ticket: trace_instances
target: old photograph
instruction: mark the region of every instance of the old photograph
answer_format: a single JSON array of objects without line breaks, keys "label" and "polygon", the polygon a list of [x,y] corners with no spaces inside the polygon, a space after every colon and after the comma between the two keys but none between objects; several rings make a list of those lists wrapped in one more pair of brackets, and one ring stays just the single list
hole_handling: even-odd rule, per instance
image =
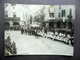
[{"label": "old photograph", "polygon": [[9,3],[5,3],[4,6],[4,54],[5,56],[16,55],[60,55],[73,56],[74,54],[74,44],[75,36],[74,32],[75,14],[75,5],[47,5],[31,4],[19,4]]}]

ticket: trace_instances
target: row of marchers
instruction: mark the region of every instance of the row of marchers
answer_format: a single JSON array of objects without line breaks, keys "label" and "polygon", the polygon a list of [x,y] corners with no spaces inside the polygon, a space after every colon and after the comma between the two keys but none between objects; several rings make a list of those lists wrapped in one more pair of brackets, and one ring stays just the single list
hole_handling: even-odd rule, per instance
[{"label": "row of marchers", "polygon": [[43,36],[41,37],[49,38],[53,40],[54,40],[65,43],[71,45],[75,44],[74,43],[74,37],[69,35],[69,34],[66,35],[62,33],[54,32],[56,33],[50,32],[45,33],[43,32],[38,32],[38,35]]}]

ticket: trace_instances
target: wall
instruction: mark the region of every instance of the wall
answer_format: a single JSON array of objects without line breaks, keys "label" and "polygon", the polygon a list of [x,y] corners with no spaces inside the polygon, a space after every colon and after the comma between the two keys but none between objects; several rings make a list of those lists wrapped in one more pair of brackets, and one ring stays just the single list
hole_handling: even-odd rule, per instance
[{"label": "wall", "polygon": [[53,11],[52,12],[54,13],[54,17],[56,20],[59,19],[58,15],[60,11],[61,19],[63,19],[62,16],[62,10],[66,10],[65,17],[65,19],[68,19],[67,15],[68,17],[69,14],[69,10],[72,9],[72,19],[75,19],[75,5],[61,5],[61,9],[59,9],[60,5],[53,5],[52,7],[50,6],[45,8],[44,13],[45,11],[45,21],[49,20],[50,16],[49,18],[49,13],[50,7]]}]

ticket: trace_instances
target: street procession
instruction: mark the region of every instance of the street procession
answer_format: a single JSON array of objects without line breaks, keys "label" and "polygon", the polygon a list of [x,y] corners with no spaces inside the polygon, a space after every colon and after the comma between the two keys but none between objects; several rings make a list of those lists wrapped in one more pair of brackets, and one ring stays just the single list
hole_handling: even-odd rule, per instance
[{"label": "street procession", "polygon": [[[40,53],[44,54],[48,53],[55,54],[59,54],[61,52],[65,55],[73,55],[74,41],[74,29],[75,13],[75,6],[73,5],[35,5],[19,4],[15,4],[5,3],[5,19],[4,24],[5,22],[4,31],[5,39],[4,37],[5,52],[5,56],[21,54],[40,54]],[[63,47],[59,47],[60,43]],[[59,48],[64,49],[62,50],[58,50]],[[66,50],[70,49],[70,51],[68,51]],[[62,52],[66,51],[65,53]],[[53,47],[54,45],[55,47],[55,48]],[[39,49],[36,48],[38,47]],[[33,48],[32,50],[30,49]],[[44,44],[43,42],[44,40]],[[35,45],[36,43],[36,47]],[[57,45],[57,49],[56,47]],[[31,47],[32,46],[34,47]]]}]

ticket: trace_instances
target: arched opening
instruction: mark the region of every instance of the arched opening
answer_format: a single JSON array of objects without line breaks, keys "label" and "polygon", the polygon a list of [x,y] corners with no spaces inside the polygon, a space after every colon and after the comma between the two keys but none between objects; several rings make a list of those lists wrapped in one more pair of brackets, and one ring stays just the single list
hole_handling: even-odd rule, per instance
[{"label": "arched opening", "polygon": [[50,22],[49,25],[49,26],[53,28],[54,26],[54,22]]},{"label": "arched opening", "polygon": [[63,28],[66,28],[66,22],[61,23],[63,24]]},{"label": "arched opening", "polygon": [[5,30],[8,30],[10,26],[9,22],[5,22]]},{"label": "arched opening", "polygon": [[10,25],[9,22],[4,22],[6,23],[4,24],[9,26]]},{"label": "arched opening", "polygon": [[57,28],[60,28],[60,21],[58,21],[57,24]]},{"label": "arched opening", "polygon": [[71,29],[72,29],[72,22],[68,22],[68,28]]},{"label": "arched opening", "polygon": [[19,23],[18,22],[14,22],[13,25],[19,25]]},{"label": "arched opening", "polygon": [[13,22],[14,30],[19,30],[20,28],[19,22]]},{"label": "arched opening", "polygon": [[49,25],[49,30],[52,31],[53,31],[54,27],[54,22],[50,22]]}]

